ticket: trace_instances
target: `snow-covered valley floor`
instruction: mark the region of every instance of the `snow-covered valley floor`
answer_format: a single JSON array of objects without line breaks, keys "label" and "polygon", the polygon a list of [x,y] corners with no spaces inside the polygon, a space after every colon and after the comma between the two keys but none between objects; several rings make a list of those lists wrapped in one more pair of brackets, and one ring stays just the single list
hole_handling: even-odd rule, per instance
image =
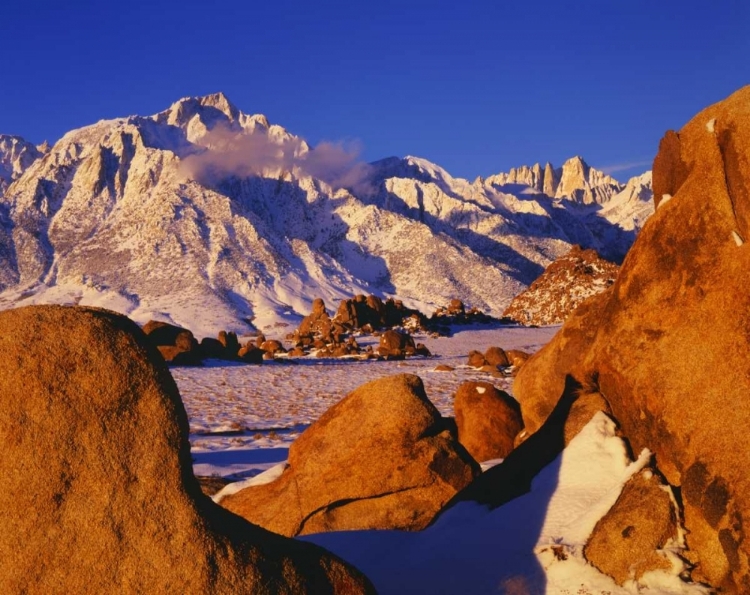
[{"label": "snow-covered valley floor", "polygon": [[[188,413],[195,474],[204,476],[217,475],[234,479],[250,477],[285,459],[290,444],[301,432],[344,396],[365,382],[391,374],[410,373],[421,376],[428,396],[444,416],[453,416],[453,395],[462,382],[472,379],[490,380],[490,375],[466,366],[468,351],[475,349],[483,352],[492,345],[534,353],[553,336],[558,327],[537,328],[509,327],[490,328],[479,325],[472,327],[455,327],[453,336],[437,338],[415,335],[415,340],[424,343],[434,355],[428,359],[420,357],[387,362],[305,358],[267,363],[260,366],[211,361],[204,368],[176,367],[171,369]],[[512,379],[494,378],[495,386],[512,393]],[[361,346],[377,345],[377,337],[357,338]],[[441,363],[456,368],[450,372],[433,371]]]},{"label": "snow-covered valley floor", "polygon": [[[493,511],[469,502],[458,505],[423,532],[367,531],[322,534],[303,537],[323,546],[356,565],[369,576],[380,593],[397,595],[414,593],[479,595],[484,593],[585,595],[646,594],[707,594],[707,589],[678,580],[682,568],[675,556],[674,570],[649,573],[640,580],[620,587],[585,561],[582,550],[597,521],[611,508],[628,478],[644,466],[650,457],[646,451],[634,462],[628,459],[623,441],[616,435],[613,421],[599,413],[552,464],[535,478],[531,492]],[[428,346],[434,357],[388,362],[297,359],[295,363],[273,362],[261,366],[233,365],[217,361],[201,368],[171,368],[189,417],[195,475],[217,475],[235,480],[250,478],[275,467],[263,476],[270,481],[282,468],[292,441],[325,411],[359,385],[379,377],[400,373],[413,373],[422,377],[428,396],[443,415],[453,416],[453,395],[460,384],[469,379],[488,380],[512,394],[512,379],[496,378],[465,366],[470,349],[484,351],[491,345],[533,353],[550,340],[558,328],[480,327],[455,328],[452,338],[414,337]],[[437,364],[452,366],[454,371],[436,372]]]}]

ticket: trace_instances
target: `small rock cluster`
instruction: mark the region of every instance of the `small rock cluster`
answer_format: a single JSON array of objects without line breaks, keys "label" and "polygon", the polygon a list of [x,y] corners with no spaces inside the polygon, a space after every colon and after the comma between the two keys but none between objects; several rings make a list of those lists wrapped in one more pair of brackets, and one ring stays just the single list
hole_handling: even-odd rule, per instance
[{"label": "small rock cluster", "polygon": [[495,375],[499,377],[515,375],[519,369],[531,355],[520,350],[505,350],[496,346],[491,346],[483,353],[473,350],[468,354],[468,360],[467,365]]},{"label": "small rock cluster", "polygon": [[[498,322],[498,320],[473,307],[468,309],[460,299],[452,299],[448,306],[439,308],[429,318],[420,311],[406,307],[401,300],[390,298],[384,301],[379,297],[372,295],[365,296],[360,294],[348,299],[342,300],[336,313],[330,321],[330,331],[333,339],[339,334],[351,333],[358,334],[374,334],[387,329],[402,329],[412,333],[421,332],[437,337],[450,334],[449,325]],[[299,327],[300,335],[308,334],[314,329]],[[313,308],[315,314],[315,303]]]},{"label": "small rock cluster", "polygon": [[245,346],[241,345],[236,334],[232,332],[221,331],[216,339],[212,338],[205,338],[199,343],[194,337],[192,332],[183,328],[163,322],[151,320],[142,329],[151,344],[158,349],[165,361],[173,365],[201,365],[205,359],[217,359],[255,364],[261,364],[266,352],[263,348],[248,342]]},{"label": "small rock cluster", "polygon": [[[404,359],[404,357],[417,355],[430,356],[429,350],[421,343],[416,344],[407,329],[399,326],[382,331],[389,323],[396,321],[404,322],[403,314],[413,320],[421,320],[413,311],[405,308],[401,302],[390,299],[384,302],[375,296],[358,295],[353,298],[342,301],[336,314],[333,319],[329,316],[323,300],[319,298],[314,300],[312,313],[304,318],[298,329],[287,337],[292,342],[293,348],[288,352],[290,356],[297,357],[312,355],[319,357],[342,357],[356,355],[367,358]],[[356,340],[355,333],[359,334],[368,333],[380,336],[380,342],[377,349],[362,349]]]},{"label": "small rock cluster", "polygon": [[339,323],[332,320],[327,311],[324,301],[320,298],[316,298],[313,302],[311,314],[305,317],[298,328],[286,338],[292,342],[292,349],[288,352],[290,356],[300,357],[312,354],[322,357],[339,357],[360,354],[361,348],[352,336],[347,336],[346,328]]},{"label": "small rock cluster", "polygon": [[478,323],[485,324],[493,322],[498,322],[498,319],[484,313],[479,309],[474,307],[467,309],[463,302],[458,299],[452,299],[447,307],[440,307],[433,313],[429,320],[427,325],[429,329],[435,331],[447,325],[461,325]]}]

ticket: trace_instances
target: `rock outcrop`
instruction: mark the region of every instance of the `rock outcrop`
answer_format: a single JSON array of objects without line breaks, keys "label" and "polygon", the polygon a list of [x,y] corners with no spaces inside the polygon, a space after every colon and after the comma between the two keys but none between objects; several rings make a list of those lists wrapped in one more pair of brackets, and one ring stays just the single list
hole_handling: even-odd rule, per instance
[{"label": "rock outcrop", "polygon": [[200,345],[200,352],[202,357],[234,361],[239,359],[238,353],[241,347],[236,333],[222,330],[218,334],[217,339],[206,337],[202,339]]},{"label": "rock outcrop", "polygon": [[0,592],[37,594],[58,593],[212,593],[229,594],[374,593],[374,589],[361,574],[322,549],[274,535],[224,510],[204,496],[192,472],[187,417],[175,384],[158,353],[138,327],[125,317],[103,310],[38,305],[0,313],[0,435],[2,442],[0,506],[4,517],[0,540]]},{"label": "rock outcrop", "polygon": [[508,308],[504,311],[503,316],[525,325],[549,325],[562,324],[573,311],[586,299],[603,291],[612,285],[617,277],[619,267],[615,264],[603,259],[593,249],[583,250],[578,246],[574,246],[569,253],[550,264],[538,279],[534,281],[529,288],[514,298]]},{"label": "rock outcrop", "polygon": [[553,340],[521,369],[513,391],[521,403],[527,428],[536,428],[552,408],[567,374],[594,379],[635,452],[645,447],[653,451],[668,483],[681,489],[689,559],[697,565],[692,577],[731,592],[750,592],[750,476],[746,473],[750,441],[750,375],[747,354],[750,350],[750,293],[746,290],[750,264],[750,190],[750,87],[745,88],[701,112],[677,133],[667,132],[653,165],[658,210],[648,221],[625,259],[614,287],[584,303],[570,318]]},{"label": "rock outcrop", "polygon": [[413,338],[407,333],[401,332],[394,330],[387,330],[380,337],[378,349],[378,354],[389,357],[402,357],[416,353],[416,347]]},{"label": "rock outcrop", "polygon": [[497,185],[516,184],[527,186],[538,192],[547,194],[553,198],[559,181],[559,172],[556,171],[548,161],[543,169],[538,162],[532,166],[524,165],[516,168],[512,168],[506,173],[495,174],[486,180]]},{"label": "rock outcrop", "polygon": [[509,395],[497,389],[490,383],[470,381],[462,384],[455,394],[454,407],[459,441],[478,462],[507,457],[513,449],[515,438],[523,428],[523,424],[519,403]]},{"label": "rock outcrop", "polygon": [[677,513],[670,489],[652,469],[647,468],[629,479],[615,504],[596,525],[584,549],[585,558],[602,572],[612,577],[620,585],[631,579],[639,580],[645,572],[659,569],[668,570],[672,567],[667,556],[661,552],[667,545],[679,543]]},{"label": "rock outcrop", "polygon": [[374,295],[366,295],[359,294],[349,299],[342,300],[336,314],[333,319],[334,323],[340,324],[346,331],[359,330],[376,330],[409,324],[408,319],[416,318],[415,326],[420,327],[426,319],[419,311],[408,308],[401,301],[390,298],[385,301]]},{"label": "rock outcrop", "polygon": [[445,325],[487,324],[500,321],[498,319],[487,314],[475,307],[467,308],[461,300],[454,299],[449,302],[448,306],[438,308],[431,316],[427,324],[428,330],[442,334],[447,334],[451,331]]},{"label": "rock outcrop", "polygon": [[478,475],[479,466],[450,433],[444,420],[425,394],[421,380],[415,375],[398,375],[370,382],[358,388],[331,408],[293,443],[289,451],[289,466],[277,480],[265,485],[249,487],[223,499],[220,503],[251,522],[278,533],[290,536],[318,532],[363,529],[389,529],[418,530],[424,528],[444,504]]},{"label": "rock outcrop", "polygon": [[330,317],[327,312],[324,301],[320,298],[317,298],[313,301],[311,314],[304,318],[299,327],[298,332],[301,337],[308,337],[321,336],[325,339],[330,337],[332,325]]},{"label": "rock outcrop", "polygon": [[555,198],[572,200],[584,204],[601,204],[606,202],[614,195],[622,190],[623,186],[610,176],[589,166],[581,157],[576,156],[564,162],[560,174],[560,180],[555,193]]},{"label": "rock outcrop", "polygon": [[[348,299],[342,300],[335,316],[331,320],[321,299],[316,299],[313,304],[313,312],[303,320],[298,329],[286,337],[293,345],[288,355],[295,357],[310,355],[317,357],[345,357],[358,355],[362,358],[402,358],[415,355],[430,356],[430,351],[421,343],[415,344],[409,330],[424,330],[426,317],[419,312],[405,307],[401,301],[390,298],[384,302],[375,295],[364,296],[360,294]],[[363,334],[373,334],[380,337],[379,346],[375,352],[370,345],[364,352],[354,337]],[[264,337],[259,345],[268,353],[273,354],[284,350],[279,341],[266,341]]]}]

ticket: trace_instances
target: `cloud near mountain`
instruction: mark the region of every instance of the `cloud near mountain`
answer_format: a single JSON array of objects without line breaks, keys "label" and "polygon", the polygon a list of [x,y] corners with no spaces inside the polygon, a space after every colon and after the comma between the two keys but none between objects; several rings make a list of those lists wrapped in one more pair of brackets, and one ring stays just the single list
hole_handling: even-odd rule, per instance
[{"label": "cloud near mountain", "polygon": [[273,138],[264,131],[236,129],[226,123],[219,123],[205,134],[198,144],[204,149],[181,160],[180,169],[185,175],[207,185],[214,185],[229,177],[245,177],[262,175],[267,171],[284,172],[293,172],[300,177],[307,176],[321,180],[335,190],[346,188],[359,193],[371,191],[372,166],[359,159],[360,150],[356,143],[345,144],[325,141],[312,148],[300,137]]}]

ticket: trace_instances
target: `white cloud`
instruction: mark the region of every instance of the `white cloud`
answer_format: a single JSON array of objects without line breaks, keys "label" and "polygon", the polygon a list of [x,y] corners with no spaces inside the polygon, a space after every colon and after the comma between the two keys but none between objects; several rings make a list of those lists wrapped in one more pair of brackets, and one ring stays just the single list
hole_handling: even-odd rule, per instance
[{"label": "white cloud", "polygon": [[598,168],[603,172],[610,175],[614,173],[631,169],[639,167],[651,167],[653,160],[651,159],[637,161],[620,163],[606,166]]},{"label": "white cloud", "polygon": [[181,165],[184,174],[203,183],[213,183],[229,176],[257,176],[280,171],[291,171],[298,175],[308,175],[323,181],[335,189],[344,188],[362,190],[367,186],[372,167],[359,159],[359,146],[354,143],[345,144],[325,141],[310,149],[303,139],[293,137],[274,139],[264,132],[247,133],[235,131],[226,126],[221,125],[215,127],[201,139],[200,143],[206,150],[183,159]]}]

